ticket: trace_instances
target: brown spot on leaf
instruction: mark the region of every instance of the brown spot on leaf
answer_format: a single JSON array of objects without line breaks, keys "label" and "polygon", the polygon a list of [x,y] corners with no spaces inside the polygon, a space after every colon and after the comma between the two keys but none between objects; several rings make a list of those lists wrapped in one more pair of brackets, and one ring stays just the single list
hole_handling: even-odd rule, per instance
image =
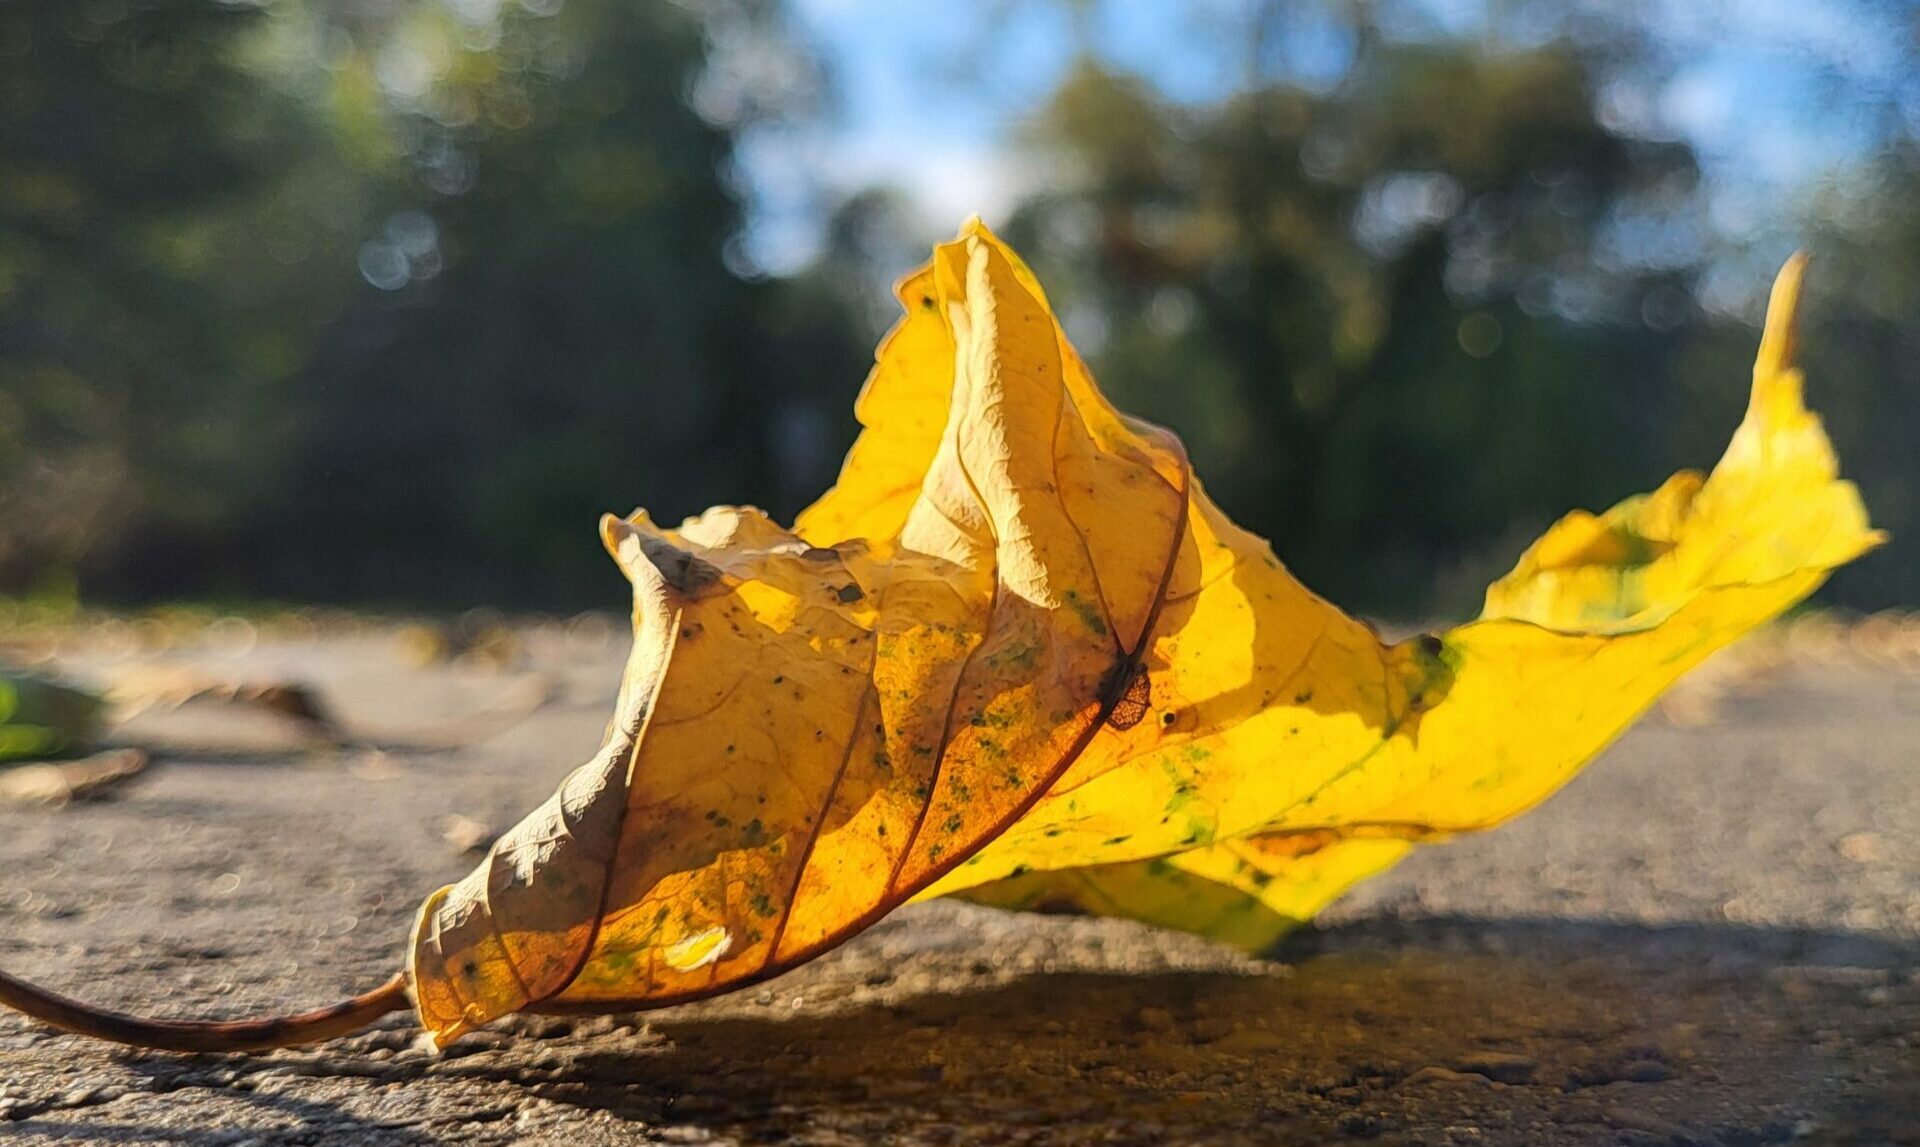
[{"label": "brown spot on leaf", "polygon": [[1279,858],[1299,858],[1313,854],[1340,841],[1343,834],[1333,829],[1313,829],[1309,830],[1282,832],[1255,837],[1250,843],[1253,848],[1266,855]]},{"label": "brown spot on leaf", "polygon": [[1107,718],[1107,724],[1116,730],[1124,731],[1138,724],[1144,717],[1151,707],[1151,690],[1149,674],[1143,665],[1134,665],[1124,691],[1112,707]]},{"label": "brown spot on leaf", "polygon": [[664,539],[640,532],[637,539],[644,555],[660,574],[666,584],[685,598],[696,599],[712,594],[722,583],[722,573],[717,567],[688,551],[677,548]]}]

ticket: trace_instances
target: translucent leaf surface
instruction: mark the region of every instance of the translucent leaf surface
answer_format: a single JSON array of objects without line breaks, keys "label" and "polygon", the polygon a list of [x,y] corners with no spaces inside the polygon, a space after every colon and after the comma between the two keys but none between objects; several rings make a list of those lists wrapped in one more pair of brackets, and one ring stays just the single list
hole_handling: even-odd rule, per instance
[{"label": "translucent leaf surface", "polygon": [[668,531],[641,514],[603,523],[604,540],[634,584],[635,645],[605,746],[462,881],[433,895],[422,909],[410,970],[421,1017],[440,1041],[515,1010],[626,1010],[714,994],[767,977],[831,948],[909,898],[959,892],[1012,907],[1063,906],[1130,915],[1259,947],[1422,839],[1489,827],[1545,798],[1700,657],[1791,605],[1877,539],[1800,394],[1788,336],[1800,264],[1783,275],[1746,418],[1720,466],[1600,515],[1570,515],[1491,589],[1481,620],[1392,646],[1297,583],[1262,542],[1229,523],[1191,478],[1177,440],[1113,411],[1066,340],[1031,272],[982,226],[972,224],[899,288],[905,316],[884,343],[857,409],[865,428],[833,489],[786,530],[752,509],[719,508]]},{"label": "translucent leaf surface", "polygon": [[[887,429],[848,461],[849,482],[874,497],[824,502],[805,518],[813,538],[787,532],[754,510],[719,508],[668,532],[641,515],[604,523],[605,541],[635,585],[635,645],[608,742],[549,802],[503,838],[471,877],[434,895],[422,911],[412,970],[421,1016],[441,1039],[522,1007],[621,1009],[706,995],[773,974],[837,944],[949,870],[1019,817],[1079,754],[1130,682],[1185,530],[1187,468],[1178,444],[1162,431],[1127,425],[1070,389],[1055,322],[1004,250],[979,228],[939,250],[932,268],[907,282],[908,317],[884,347],[861,410]],[[871,530],[865,538],[825,538],[816,522]],[[938,403],[932,411],[894,400],[894,391]]]}]

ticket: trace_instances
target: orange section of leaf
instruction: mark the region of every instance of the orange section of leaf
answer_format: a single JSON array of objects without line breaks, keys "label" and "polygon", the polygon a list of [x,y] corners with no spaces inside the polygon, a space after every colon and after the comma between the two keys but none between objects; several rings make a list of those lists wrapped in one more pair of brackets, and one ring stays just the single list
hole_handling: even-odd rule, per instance
[{"label": "orange section of leaf", "polygon": [[[802,517],[803,538],[746,509],[720,508],[666,532],[641,515],[605,523],[607,543],[634,584],[635,646],[608,744],[462,882],[435,894],[421,912],[411,968],[423,1020],[441,1041],[514,1010],[634,1007],[704,996],[774,974],[836,945],[968,857],[1029,807],[1080,752],[1127,689],[1186,524],[1185,460],[1171,436],[1129,428],[1092,397],[1048,310],[992,235],[974,227],[903,287],[909,313],[883,347],[861,414],[874,424],[842,475],[863,493],[859,500],[829,498]],[[938,376],[948,380],[935,440],[910,404],[893,401]],[[886,532],[862,538],[832,537],[855,525]],[[1117,505],[1131,507],[1122,529],[1109,522]],[[916,466],[911,499],[898,496]]]}]

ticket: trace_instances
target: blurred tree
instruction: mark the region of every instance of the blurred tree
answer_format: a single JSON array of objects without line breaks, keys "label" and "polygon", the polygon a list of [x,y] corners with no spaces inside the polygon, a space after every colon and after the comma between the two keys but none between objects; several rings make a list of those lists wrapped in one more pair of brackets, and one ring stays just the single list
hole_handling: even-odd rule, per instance
[{"label": "blurred tree", "polygon": [[22,588],[72,570],[84,556],[114,551],[131,523],[160,532],[190,533],[230,520],[271,466],[264,433],[272,408],[264,393],[297,365],[295,319],[272,299],[250,295],[236,267],[252,243],[245,206],[289,160],[302,134],[293,108],[254,85],[235,62],[234,46],[261,18],[249,6],[184,0],[130,0],[120,3],[14,3],[0,6],[0,585]]},{"label": "blurred tree", "polygon": [[[742,256],[741,141],[820,114],[827,82],[783,0],[221,0],[14,0],[0,5],[0,594],[72,581],[106,598],[220,594],[412,602],[612,603],[620,589],[590,537],[595,515],[644,504],[668,521],[717,501],[757,500],[784,517],[832,479],[876,330],[893,317],[869,289],[923,251],[908,204],[884,189],[852,194],[827,223],[823,255],[805,275],[769,280]],[[1031,168],[1046,174],[1010,223],[1117,399],[1183,432],[1214,492],[1315,586],[1379,611],[1461,610],[1546,519],[1574,505],[1602,506],[1718,449],[1741,403],[1754,332],[1695,304],[1702,270],[1731,263],[1757,286],[1794,237],[1716,235],[1689,149],[1640,135],[1620,107],[1655,91],[1669,55],[1630,10],[1586,0],[1510,0],[1488,10],[1493,29],[1466,36],[1417,1],[1194,4],[1192,20],[1220,22],[1219,97],[1176,103],[1099,53],[1105,7],[1094,0],[992,0],[986,34],[1018,6],[1064,5],[1081,58],[1030,125]],[[1914,424],[1920,181],[1913,82],[1883,94],[1888,147],[1805,214],[1829,255],[1815,284],[1833,328],[1808,340],[1836,437],[1897,545],[1838,582],[1840,600],[1868,606],[1920,598]],[[958,53],[957,82],[991,86],[1002,73]]]},{"label": "blurred tree", "polygon": [[1743,368],[1731,359],[1707,396],[1675,375],[1684,326],[1693,318],[1688,268],[1646,269],[1609,256],[1608,239],[1626,220],[1690,212],[1697,169],[1686,147],[1621,137],[1596,120],[1596,61],[1568,41],[1521,48],[1386,36],[1356,7],[1345,73],[1331,86],[1263,75],[1220,104],[1172,106],[1141,82],[1087,57],[1060,88],[1033,131],[1040,150],[1066,157],[1063,185],[1026,203],[1011,228],[1060,295],[1102,378],[1123,402],[1184,432],[1207,480],[1237,518],[1274,539],[1279,553],[1312,584],[1377,609],[1404,611],[1440,605],[1459,610],[1535,526],[1571,505],[1603,505],[1658,478],[1680,453],[1705,460],[1714,446],[1695,426],[1726,427],[1741,393]]},{"label": "blurred tree", "polygon": [[189,0],[50,1],[0,8],[7,54],[0,189],[0,589],[22,590],[51,571],[78,571],[88,593],[120,598],[217,593],[397,601],[610,602],[618,579],[592,540],[595,517],[643,502],[670,521],[715,501],[754,497],[787,514],[832,478],[869,348],[838,294],[815,281],[765,281],[731,248],[744,220],[731,172],[734,139],[757,124],[810,113],[822,80],[775,0],[720,0],[691,7],[634,0],[286,0],[269,10]]},{"label": "blurred tree", "polygon": [[[1811,210],[1819,291],[1805,343],[1808,369],[1822,395],[1820,403],[1850,475],[1857,478],[1877,524],[1891,531],[1887,550],[1836,579],[1834,591],[1839,601],[1870,608],[1920,601],[1920,363],[1920,115],[1912,125],[1890,139],[1885,148]],[[1916,64],[1914,86],[1920,93],[1920,64]]]},{"label": "blurred tree", "polygon": [[[616,578],[592,541],[597,514],[644,503],[668,519],[750,493],[792,504],[803,485],[829,477],[834,444],[809,400],[822,385],[850,394],[862,356],[838,314],[809,314],[804,333],[782,316],[796,289],[742,279],[722,262],[742,212],[725,180],[731,139],[755,94],[705,95],[732,104],[722,125],[701,118],[686,101],[707,67],[707,27],[678,6],[615,0],[571,0],[563,6],[427,6],[346,20],[354,46],[333,63],[345,93],[381,90],[391,121],[375,139],[403,141],[358,263],[370,287],[330,328],[315,366],[300,379],[294,401],[302,425],[296,519],[333,545],[327,559],[269,539],[280,523],[269,521],[251,550],[283,557],[271,580],[305,594],[469,598],[484,594],[518,601],[603,600]],[[815,341],[798,354],[779,344],[803,336]]]}]

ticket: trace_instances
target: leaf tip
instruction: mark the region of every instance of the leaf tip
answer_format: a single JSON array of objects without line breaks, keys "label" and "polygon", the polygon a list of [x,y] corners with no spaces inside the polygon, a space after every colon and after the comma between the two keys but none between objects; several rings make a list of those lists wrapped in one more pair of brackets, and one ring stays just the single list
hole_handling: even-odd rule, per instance
[{"label": "leaf tip", "polygon": [[1756,358],[1756,373],[1765,376],[1782,373],[1794,366],[1802,286],[1811,256],[1805,251],[1796,251],[1786,261],[1777,275],[1770,294],[1759,353]]},{"label": "leaf tip", "polygon": [[[637,535],[637,531],[632,521],[610,513],[604,513],[599,520],[599,532],[604,546],[612,557],[623,564],[622,547]],[[642,515],[644,511],[635,511],[635,517]]]},{"label": "leaf tip", "polygon": [[662,584],[686,599],[700,599],[724,583],[720,569],[698,555],[685,544],[655,527],[644,510],[637,510],[629,518],[622,519],[610,514],[603,515],[600,525],[603,543],[627,577],[637,585]]}]

